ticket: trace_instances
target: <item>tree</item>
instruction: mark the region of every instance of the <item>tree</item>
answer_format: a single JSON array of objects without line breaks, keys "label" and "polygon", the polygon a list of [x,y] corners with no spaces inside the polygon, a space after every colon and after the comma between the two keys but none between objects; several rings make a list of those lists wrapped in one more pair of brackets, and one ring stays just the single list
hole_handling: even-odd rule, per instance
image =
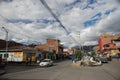
[{"label": "tree", "polygon": [[91,54],[91,58],[92,57],[96,55],[94,50],[93,52],[92,50]]},{"label": "tree", "polygon": [[76,55],[77,60],[81,60],[82,56],[82,54],[81,50],[79,50],[75,52],[75,57]]}]

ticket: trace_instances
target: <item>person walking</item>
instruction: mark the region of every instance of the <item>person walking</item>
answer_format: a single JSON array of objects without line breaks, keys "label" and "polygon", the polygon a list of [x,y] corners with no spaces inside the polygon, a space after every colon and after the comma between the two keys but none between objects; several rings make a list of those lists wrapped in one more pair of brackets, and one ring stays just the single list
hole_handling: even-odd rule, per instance
[{"label": "person walking", "polygon": [[28,66],[29,60],[28,62],[28,57],[26,60],[26,66]]},{"label": "person walking", "polygon": [[28,57],[28,65],[31,66],[32,61],[30,57]]},{"label": "person walking", "polygon": [[120,55],[118,52],[117,57],[118,62],[119,61]]}]

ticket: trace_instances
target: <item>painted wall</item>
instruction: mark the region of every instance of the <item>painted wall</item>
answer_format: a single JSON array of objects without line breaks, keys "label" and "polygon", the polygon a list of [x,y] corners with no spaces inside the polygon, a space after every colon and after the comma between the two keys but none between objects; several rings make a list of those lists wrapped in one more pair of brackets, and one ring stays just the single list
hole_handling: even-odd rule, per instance
[{"label": "painted wall", "polygon": [[[24,53],[21,51],[17,51],[19,52],[7,52],[7,57],[8,55],[7,60],[9,62],[25,62],[27,59],[28,55],[30,55],[32,61],[35,61],[36,59],[36,54],[34,53]],[[5,59],[6,52],[0,52],[1,55],[2,53],[2,58]]]}]

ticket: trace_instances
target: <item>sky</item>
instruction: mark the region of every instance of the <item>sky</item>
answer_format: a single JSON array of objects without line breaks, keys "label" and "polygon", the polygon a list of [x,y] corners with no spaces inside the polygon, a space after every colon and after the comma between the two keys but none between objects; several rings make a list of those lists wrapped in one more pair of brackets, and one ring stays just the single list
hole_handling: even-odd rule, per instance
[{"label": "sky", "polygon": [[[53,39],[59,39],[64,46],[68,47],[72,47],[80,45],[92,45],[97,44],[97,41],[101,34],[105,33],[109,33],[114,34],[120,33],[120,0],[45,0],[47,4],[50,8],[52,11],[60,21],[61,22],[63,26],[61,26],[41,2],[40,0],[0,0],[0,39],[6,39],[6,34],[3,28],[1,27],[3,27],[8,30],[8,39],[11,40],[21,43],[28,44],[35,43],[40,44],[44,44],[48,38]],[[63,27],[64,25],[65,29],[68,31],[67,34]]]}]

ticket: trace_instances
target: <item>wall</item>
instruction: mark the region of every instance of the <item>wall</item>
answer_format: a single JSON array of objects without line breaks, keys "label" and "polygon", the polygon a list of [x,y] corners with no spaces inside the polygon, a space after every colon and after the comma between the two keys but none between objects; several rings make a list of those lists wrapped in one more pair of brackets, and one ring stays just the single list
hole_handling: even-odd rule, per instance
[{"label": "wall", "polygon": [[47,42],[45,44],[37,46],[34,48],[39,49],[45,51],[53,52],[53,51],[58,54],[59,53],[63,53],[63,46],[60,45],[60,41],[55,39],[47,39]]},{"label": "wall", "polygon": [[[119,50],[120,49],[120,46],[116,46],[115,41],[117,40],[117,41],[119,41],[118,39],[119,39],[120,36],[117,35],[114,35],[114,36],[112,35],[112,36],[111,35],[107,35],[107,36],[102,36],[99,38],[98,43],[99,43],[99,47],[102,52],[108,53],[108,51],[111,51],[111,53],[113,53],[113,55],[116,54],[115,50]],[[111,51],[112,50],[112,51]]]}]

